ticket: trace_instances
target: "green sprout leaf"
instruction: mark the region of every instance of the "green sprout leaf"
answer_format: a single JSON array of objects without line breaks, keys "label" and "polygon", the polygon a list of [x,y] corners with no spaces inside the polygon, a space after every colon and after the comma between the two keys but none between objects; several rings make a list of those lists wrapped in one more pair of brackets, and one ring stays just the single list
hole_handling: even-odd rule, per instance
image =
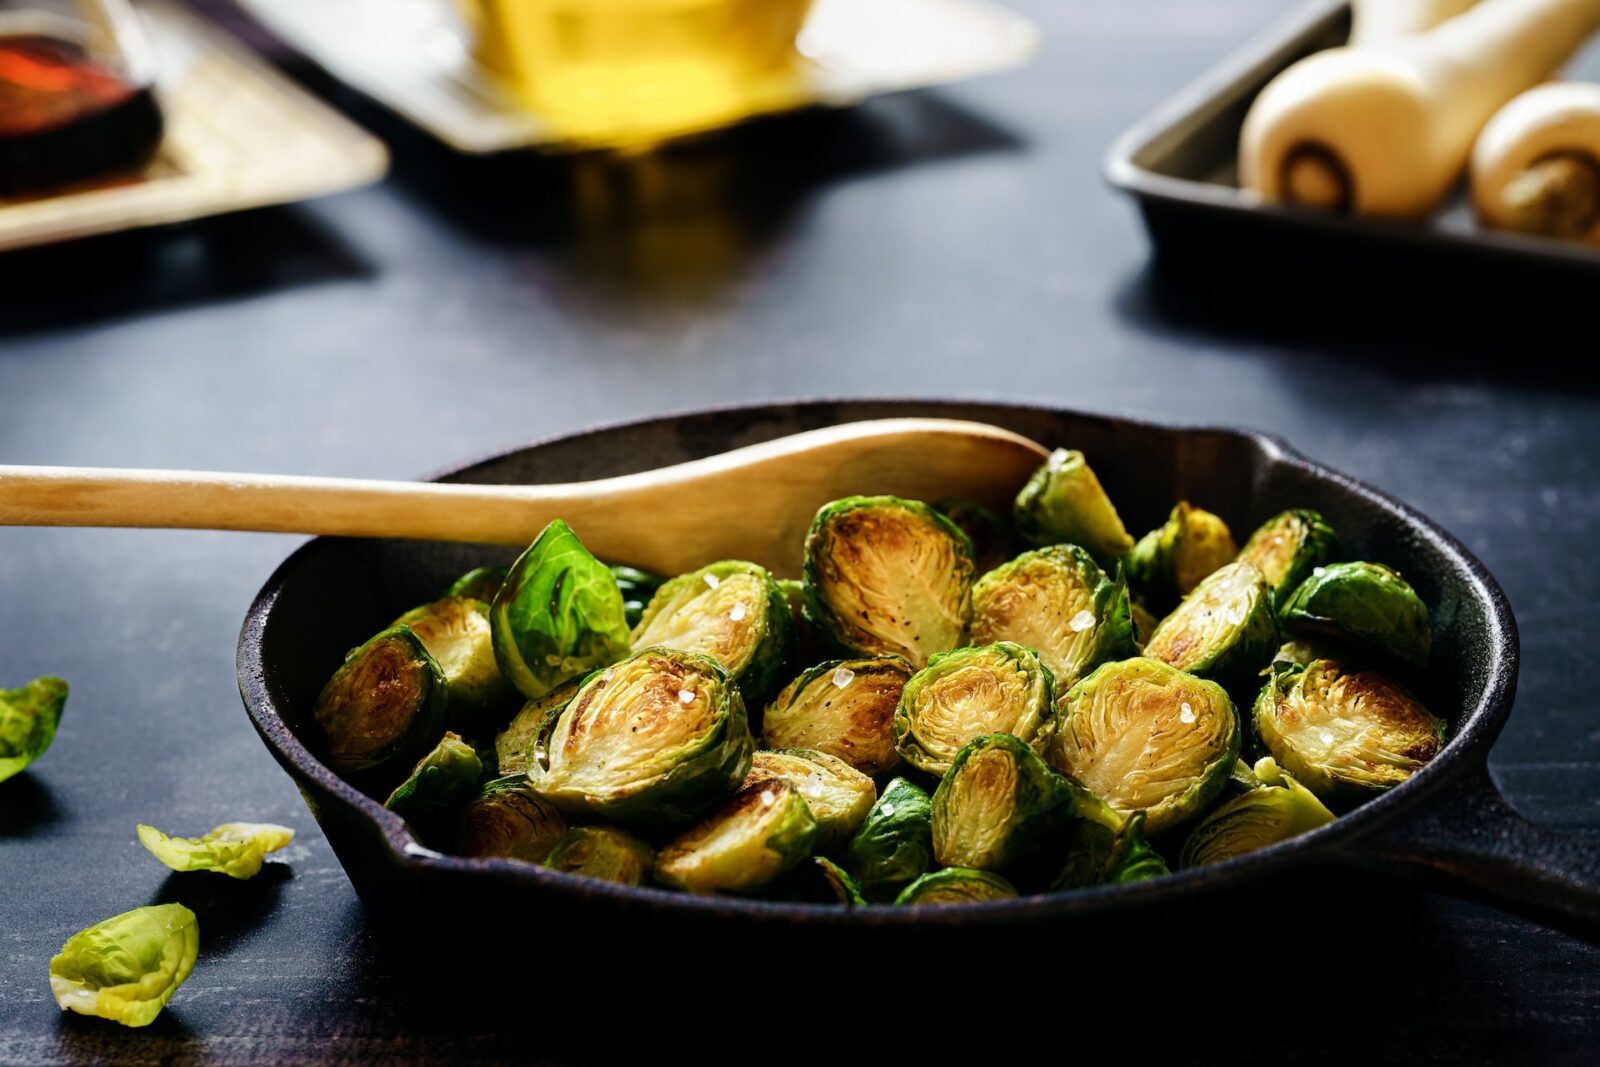
[{"label": "green sprout leaf", "polygon": [[240,880],[250,879],[261,870],[265,855],[285,847],[293,840],[294,830],[272,824],[232,822],[220,825],[200,837],[190,838],[172,837],[149,825],[139,824],[136,828],[140,843],[174,872],[213,871]]},{"label": "green sprout leaf", "polygon": [[104,1018],[132,1027],[145,1026],[155,1019],[192,970],[199,948],[198,922],[193,912],[177,903],[138,908],[106,920],[71,936],[49,964],[51,990],[61,1009]]},{"label": "green sprout leaf", "polygon": [[15,690],[0,690],[0,782],[20,772],[46,752],[53,742],[68,693],[68,683],[58,678],[45,675]]}]

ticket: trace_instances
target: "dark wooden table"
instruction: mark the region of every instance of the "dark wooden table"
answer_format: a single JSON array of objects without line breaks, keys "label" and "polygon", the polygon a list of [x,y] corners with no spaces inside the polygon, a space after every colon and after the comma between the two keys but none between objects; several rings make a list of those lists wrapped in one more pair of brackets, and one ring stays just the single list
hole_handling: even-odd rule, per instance
[{"label": "dark wooden table", "polygon": [[[406,478],[478,453],[596,423],[718,403],[823,394],[1021,399],[1175,420],[1243,424],[1283,434],[1307,453],[1406,498],[1459,535],[1500,577],[1520,617],[1525,658],[1519,703],[1491,761],[1495,777],[1522,812],[1547,825],[1600,828],[1600,718],[1595,714],[1596,540],[1600,535],[1600,399],[1592,375],[1564,359],[1594,356],[1593,302],[1530,312],[1523,291],[1441,292],[1424,277],[1316,280],[1302,263],[1275,265],[1280,281],[1172,278],[1155,267],[1132,210],[1102,187],[1098,161],[1116,132],[1279,12],[1278,0],[1147,0],[1125,5],[1017,0],[1045,28],[1047,51],[1025,72],[761,126],[639,163],[458,158],[309,71],[311,84],[393,143],[395,174],[381,187],[312,204],[0,259],[0,455],[6,462],[212,468]],[[1142,1043],[1195,984],[1213,994],[1233,1036],[1167,1034],[1182,1059],[1594,1062],[1600,1052],[1600,948],[1489,909],[1380,881],[1359,883],[1369,936],[1321,944],[1316,913],[1299,929],[1240,929],[1233,959],[1168,959],[1146,944],[1156,976],[1125,991],[1126,1017],[1075,1017],[1073,991],[1098,973],[1066,943],[1044,947],[1057,981],[960,971],[891,980],[891,961],[855,961],[853,980],[741,1018],[750,1046],[693,1032],[718,1026],[715,989],[685,992],[686,1026],[669,1035],[631,1024],[635,998],[673,998],[669,948],[651,947],[646,990],[619,945],[616,989],[565,987],[560,962],[520,954],[496,970],[447,976],[418,970],[406,949],[372,928],[306,809],[247,724],[234,687],[234,638],[251,595],[296,541],[283,537],[204,533],[0,530],[0,685],[53,671],[74,689],[56,746],[35,768],[0,787],[0,1062],[438,1063],[557,1054],[578,1061],[649,1055],[829,1057],[844,1020],[880,1028],[886,1055],[928,1055],[953,1035],[940,1003],[999,1012],[1069,1059],[1085,1040]],[[206,943],[195,973],[157,1024],[137,1032],[57,1012],[46,985],[46,961],[73,930],[136,905],[181,897],[201,911]],[[190,833],[234,817],[288,823],[300,831],[282,866],[247,886],[171,877],[133,841],[136,820]],[[616,1025],[563,1034],[564,1004],[616,997]],[[418,916],[418,936],[448,937],[448,916]],[[761,955],[728,958],[729,987]],[[843,1011],[829,999],[847,994],[869,1006]]]}]

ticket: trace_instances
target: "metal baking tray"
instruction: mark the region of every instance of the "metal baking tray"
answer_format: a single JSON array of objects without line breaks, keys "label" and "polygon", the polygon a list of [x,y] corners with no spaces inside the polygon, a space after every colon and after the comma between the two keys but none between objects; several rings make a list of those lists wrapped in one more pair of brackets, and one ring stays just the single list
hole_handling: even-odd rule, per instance
[{"label": "metal baking tray", "polygon": [[[1416,268],[1421,260],[1455,274],[1480,277],[1509,270],[1525,277],[1530,269],[1567,275],[1600,270],[1600,249],[1572,242],[1481,229],[1474,223],[1463,188],[1431,219],[1417,223],[1345,217],[1261,202],[1238,187],[1235,157],[1243,120],[1256,95],[1272,78],[1305,55],[1347,42],[1351,21],[1349,0],[1318,0],[1267,30],[1131,128],[1112,147],[1105,162],[1108,182],[1135,199],[1159,256],[1179,262],[1254,261],[1282,272],[1286,264],[1370,268],[1386,273]],[[1569,67],[1570,75],[1600,78],[1600,53],[1592,47]]]}]

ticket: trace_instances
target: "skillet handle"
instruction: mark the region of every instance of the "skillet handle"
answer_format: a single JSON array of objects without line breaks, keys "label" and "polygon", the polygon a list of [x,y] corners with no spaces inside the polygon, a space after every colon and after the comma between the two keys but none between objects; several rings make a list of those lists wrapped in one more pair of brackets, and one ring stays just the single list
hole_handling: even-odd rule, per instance
[{"label": "skillet handle", "polygon": [[1355,845],[1345,857],[1356,864],[1423,878],[1452,893],[1480,899],[1585,938],[1600,939],[1600,829],[1554,830],[1534,825],[1511,808],[1483,766],[1465,773],[1419,816],[1391,823]]}]

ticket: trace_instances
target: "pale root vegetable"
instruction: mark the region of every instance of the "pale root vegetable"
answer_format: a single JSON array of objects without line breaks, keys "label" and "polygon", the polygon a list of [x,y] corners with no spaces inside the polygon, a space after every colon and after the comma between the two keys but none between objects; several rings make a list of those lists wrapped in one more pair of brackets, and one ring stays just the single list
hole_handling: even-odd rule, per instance
[{"label": "pale root vegetable", "polygon": [[1480,134],[1471,157],[1472,200],[1478,216],[1485,226],[1577,240],[1600,245],[1600,85],[1575,82],[1550,82],[1523,93],[1495,114]]},{"label": "pale root vegetable", "polygon": [[1435,210],[1465,169],[1477,134],[1500,107],[1553,73],[1600,24],[1600,0],[1484,0],[1431,31],[1358,48],[1338,48],[1312,55],[1280,74],[1259,94],[1244,123],[1239,158],[1241,183],[1268,200],[1377,217],[1417,218]]},{"label": "pale root vegetable", "polygon": [[1353,26],[1349,42],[1353,46],[1365,46],[1427,31],[1473,6],[1475,0],[1352,0]]}]

